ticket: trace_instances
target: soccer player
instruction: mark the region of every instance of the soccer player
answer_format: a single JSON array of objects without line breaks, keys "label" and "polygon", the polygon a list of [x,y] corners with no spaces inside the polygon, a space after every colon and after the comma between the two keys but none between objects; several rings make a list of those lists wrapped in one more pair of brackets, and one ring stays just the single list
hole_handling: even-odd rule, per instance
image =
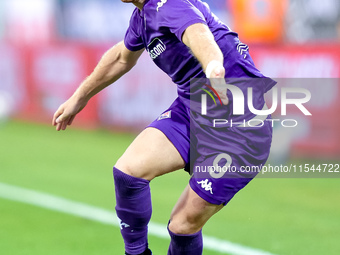
[{"label": "soccer player", "polygon": [[[209,218],[226,205],[235,194],[252,180],[256,173],[248,173],[240,171],[242,166],[261,166],[267,160],[271,142],[271,124],[264,121],[253,129],[244,123],[256,117],[244,102],[244,114],[239,115],[233,114],[237,102],[235,87],[246,96],[248,86],[253,89],[252,103],[255,108],[261,110],[265,105],[263,94],[276,84],[273,80],[265,77],[256,69],[248,51],[248,46],[240,42],[236,33],[232,31],[211,12],[208,6],[199,0],[122,0],[122,2],[133,3],[136,7],[131,17],[130,23],[124,39],[106,52],[90,76],[86,78],[70,98],[58,108],[53,117],[53,123],[58,131],[67,129],[67,125],[71,125],[76,115],[84,108],[91,97],[117,80],[135,65],[142,52],[146,49],[155,64],[172,78],[178,89],[178,97],[171,106],[144,130],[136,138],[116,163],[113,170],[116,196],[116,210],[120,223],[126,254],[151,254],[148,244],[147,229],[152,210],[149,183],[156,177],[183,168],[193,173],[189,183],[171,213],[168,228],[171,239],[167,254],[200,255],[203,249],[202,228]],[[220,99],[217,106],[210,100],[206,100],[206,107],[209,114],[201,114],[195,107],[191,108],[191,97],[196,98],[202,90],[200,82],[191,81],[193,77],[211,81],[227,79],[234,87],[218,87],[218,82],[213,82],[202,89]],[[215,166],[217,165],[231,166],[238,171],[227,173],[223,177],[194,170],[202,166]],[[216,127],[212,126],[210,112],[214,116],[239,123],[235,126]]]}]

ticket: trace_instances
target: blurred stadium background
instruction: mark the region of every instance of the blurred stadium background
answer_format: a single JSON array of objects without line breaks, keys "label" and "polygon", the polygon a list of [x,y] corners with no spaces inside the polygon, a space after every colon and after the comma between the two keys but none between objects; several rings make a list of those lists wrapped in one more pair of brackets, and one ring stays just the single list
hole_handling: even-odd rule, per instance
[{"label": "blurred stadium background", "polygon": [[[55,133],[52,127],[47,127],[56,108],[69,97],[82,80],[91,72],[104,52],[123,38],[134,6],[113,0],[0,0],[0,182],[62,197],[114,211],[113,188],[111,169],[115,161],[132,140],[136,132],[140,131],[176,98],[176,89],[167,76],[157,69],[147,54],[143,54],[138,64],[130,73],[95,97],[75,121],[75,127],[64,133]],[[258,68],[265,74],[277,79],[295,79],[311,91],[312,99],[307,105],[313,117],[303,116],[298,109],[289,109],[290,117],[299,120],[300,125],[293,129],[276,128],[270,162],[274,164],[289,163],[303,164],[340,163],[340,83],[340,0],[206,0],[213,12],[234,30],[238,32],[241,40],[250,45],[250,52]],[[214,217],[204,230],[207,235],[277,254],[339,254],[340,203],[339,173],[331,178],[301,179],[258,179],[240,194],[240,199],[230,203],[229,208]],[[106,225],[50,211],[4,199],[6,190],[0,187],[0,252],[7,254],[123,254],[122,241],[116,229]],[[154,181],[152,188],[154,205],[153,222],[166,223],[172,207],[187,182],[188,177],[183,173],[176,173]],[[168,240],[152,235],[150,242],[156,254],[165,254]],[[207,249],[204,254],[222,254],[222,252]],[[270,254],[251,250],[249,254]],[[245,254],[244,250],[238,253],[230,251],[225,254]],[[290,86],[291,82],[283,82],[284,86]]]}]

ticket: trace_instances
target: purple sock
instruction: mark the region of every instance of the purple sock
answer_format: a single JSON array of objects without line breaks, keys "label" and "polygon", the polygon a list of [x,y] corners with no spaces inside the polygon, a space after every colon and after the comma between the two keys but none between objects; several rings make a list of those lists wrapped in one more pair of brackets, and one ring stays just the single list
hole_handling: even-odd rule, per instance
[{"label": "purple sock", "polygon": [[171,240],[168,251],[168,255],[202,255],[203,249],[203,245],[202,230],[194,234],[188,235],[180,234],[176,234],[170,231],[169,227],[168,226],[168,231],[170,235],[171,239]]},{"label": "purple sock", "polygon": [[116,212],[119,219],[121,232],[124,240],[126,253],[131,254],[142,254],[148,247],[147,233],[148,229],[147,226],[150,220],[152,211],[149,181],[144,179],[134,177],[126,174],[114,167],[113,171],[116,197]]}]

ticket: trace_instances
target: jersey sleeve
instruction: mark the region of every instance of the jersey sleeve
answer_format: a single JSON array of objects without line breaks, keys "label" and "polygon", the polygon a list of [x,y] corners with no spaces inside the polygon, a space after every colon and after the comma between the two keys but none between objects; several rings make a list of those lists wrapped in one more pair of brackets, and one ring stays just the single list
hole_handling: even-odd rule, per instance
[{"label": "jersey sleeve", "polygon": [[128,50],[132,51],[136,51],[140,50],[144,48],[144,46],[141,35],[140,34],[138,31],[140,19],[138,16],[138,13],[136,8],[131,17],[129,26],[125,35],[124,42],[125,45]]},{"label": "jersey sleeve", "polygon": [[157,5],[157,19],[161,26],[168,27],[172,33],[176,35],[176,37],[182,42],[182,36],[184,32],[189,26],[194,24],[199,23],[207,24],[206,20],[204,16],[200,10],[193,5],[190,1],[186,0],[167,0],[166,2],[163,0],[163,5]]}]

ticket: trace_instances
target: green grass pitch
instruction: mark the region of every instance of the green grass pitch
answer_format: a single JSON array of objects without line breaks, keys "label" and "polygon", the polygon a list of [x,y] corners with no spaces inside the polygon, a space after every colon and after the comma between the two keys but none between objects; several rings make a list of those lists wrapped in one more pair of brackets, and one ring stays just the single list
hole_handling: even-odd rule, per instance
[{"label": "green grass pitch", "polygon": [[[300,255],[340,254],[340,179],[286,179],[258,178],[253,181],[232,200],[229,205],[212,218],[203,230],[204,234],[250,247],[261,249],[275,254]],[[0,182],[47,193],[114,211],[114,190],[112,174],[112,166],[135,136],[131,134],[119,134],[101,130],[87,131],[72,129],[59,133],[49,126],[12,121],[0,127]],[[14,255],[54,255],[123,254],[123,242],[117,227],[106,225],[96,222],[18,202],[0,199],[0,253]],[[153,204],[152,222],[166,224],[172,208],[190,178],[185,172],[179,171],[153,180],[151,185]],[[166,254],[169,241],[150,235],[149,244],[155,255]],[[209,250],[204,250],[205,255],[222,254]]]}]

